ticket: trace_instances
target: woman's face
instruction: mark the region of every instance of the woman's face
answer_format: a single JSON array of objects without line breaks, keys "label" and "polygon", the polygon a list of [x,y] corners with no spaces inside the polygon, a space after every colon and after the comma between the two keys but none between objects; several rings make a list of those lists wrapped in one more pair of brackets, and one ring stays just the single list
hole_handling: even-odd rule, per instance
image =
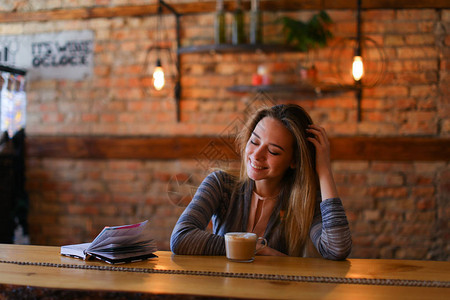
[{"label": "woman's face", "polygon": [[265,117],[257,124],[248,141],[245,150],[247,174],[250,178],[256,181],[265,181],[272,184],[278,184],[281,180],[284,174],[289,167],[295,168],[293,151],[294,139],[293,135],[284,126],[280,121],[270,117]]}]

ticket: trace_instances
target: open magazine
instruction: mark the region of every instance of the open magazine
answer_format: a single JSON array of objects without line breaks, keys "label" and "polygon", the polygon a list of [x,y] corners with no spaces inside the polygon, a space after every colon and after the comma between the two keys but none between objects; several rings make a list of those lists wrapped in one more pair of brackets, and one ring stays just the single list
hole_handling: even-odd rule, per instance
[{"label": "open magazine", "polygon": [[90,243],[75,244],[62,246],[60,251],[61,255],[79,258],[86,260],[92,257],[113,264],[124,263],[138,261],[157,257],[154,253],[157,249],[154,241],[150,234],[149,229],[148,220],[140,223],[128,225],[109,227],[105,227],[95,239]]}]

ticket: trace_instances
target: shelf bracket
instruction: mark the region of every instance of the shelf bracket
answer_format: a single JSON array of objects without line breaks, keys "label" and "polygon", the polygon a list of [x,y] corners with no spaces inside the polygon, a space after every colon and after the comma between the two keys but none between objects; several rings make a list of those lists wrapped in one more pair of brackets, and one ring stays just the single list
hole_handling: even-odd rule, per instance
[{"label": "shelf bracket", "polygon": [[[362,56],[361,43],[362,43],[361,38],[361,1],[363,0],[357,0],[357,42],[357,47],[355,52],[355,56]],[[356,91],[357,109],[357,122],[360,123],[362,119],[361,107],[362,95],[362,81],[361,83],[362,78],[358,80],[355,80],[355,84],[357,89]]]},{"label": "shelf bracket", "polygon": [[359,124],[362,120],[361,104],[362,98],[362,87],[361,80],[360,80],[355,83],[356,87],[356,96],[357,104],[356,102],[357,108],[357,121]]}]

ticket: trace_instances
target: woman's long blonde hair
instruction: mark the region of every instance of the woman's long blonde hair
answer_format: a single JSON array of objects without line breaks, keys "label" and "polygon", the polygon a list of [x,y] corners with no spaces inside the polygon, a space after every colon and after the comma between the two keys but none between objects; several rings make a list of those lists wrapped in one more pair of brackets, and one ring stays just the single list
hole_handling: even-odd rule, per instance
[{"label": "woman's long blonde hair", "polygon": [[251,182],[247,175],[245,156],[245,147],[252,133],[259,121],[266,117],[270,117],[279,121],[291,132],[294,138],[294,158],[296,167],[288,169],[282,181],[281,193],[281,197],[280,201],[286,201],[284,216],[283,220],[285,239],[287,243],[288,254],[292,256],[300,256],[309,235],[310,228],[314,214],[318,184],[315,166],[315,149],[313,144],[306,139],[310,135],[305,131],[312,122],[311,118],[303,108],[297,105],[289,104],[284,105],[278,105],[268,108],[263,108],[259,110],[250,118],[238,137],[238,144],[240,148],[241,156],[241,164],[240,177],[241,183]]}]

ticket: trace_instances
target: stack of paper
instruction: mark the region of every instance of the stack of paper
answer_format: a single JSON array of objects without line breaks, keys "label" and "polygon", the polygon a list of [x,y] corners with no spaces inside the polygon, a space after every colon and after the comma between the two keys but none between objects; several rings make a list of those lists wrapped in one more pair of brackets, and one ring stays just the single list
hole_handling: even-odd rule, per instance
[{"label": "stack of paper", "polygon": [[61,255],[69,256],[83,259],[85,260],[94,257],[112,264],[131,262],[157,257],[154,253],[157,249],[154,241],[150,234],[149,229],[148,220],[140,223],[129,225],[110,227],[105,227],[97,237],[90,243],[61,246]]}]

